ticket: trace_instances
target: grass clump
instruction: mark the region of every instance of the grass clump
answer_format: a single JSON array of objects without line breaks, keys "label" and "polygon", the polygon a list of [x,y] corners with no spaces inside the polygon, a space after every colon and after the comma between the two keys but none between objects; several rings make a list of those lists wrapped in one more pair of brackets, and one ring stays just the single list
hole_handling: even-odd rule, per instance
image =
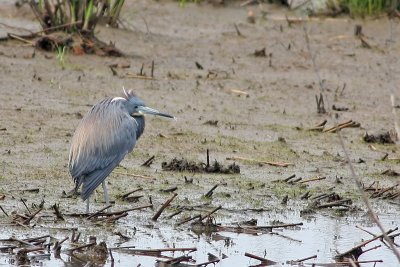
[{"label": "grass clump", "polygon": [[179,1],[179,5],[182,7],[184,7],[188,2],[192,2],[196,3],[200,0],[177,0]]},{"label": "grass clump", "polygon": [[125,0],[30,0],[30,6],[36,17],[44,30],[39,34],[33,34],[32,39],[40,35],[40,39],[36,41],[36,46],[45,50],[56,51],[62,61],[65,50],[65,48],[71,48],[75,54],[94,53],[99,55],[118,56],[122,56],[121,52],[115,48],[113,44],[106,44],[95,38],[94,31],[98,23],[102,22],[114,27],[118,27],[118,20]]},{"label": "grass clump", "polygon": [[124,3],[124,0],[38,0],[31,0],[30,3],[31,8],[41,24],[44,30],[55,28],[62,29],[66,31],[93,32],[98,22],[103,21],[112,26],[117,26],[117,21]]},{"label": "grass clump", "polygon": [[395,10],[399,10],[400,6],[400,1],[396,0],[342,0],[342,5],[345,11],[347,11],[350,15],[355,16],[368,16],[380,14],[383,12],[391,12]]},{"label": "grass clump", "polygon": [[65,69],[65,60],[66,46],[60,46],[58,47],[57,48],[57,55],[56,57],[58,62],[62,69]]}]

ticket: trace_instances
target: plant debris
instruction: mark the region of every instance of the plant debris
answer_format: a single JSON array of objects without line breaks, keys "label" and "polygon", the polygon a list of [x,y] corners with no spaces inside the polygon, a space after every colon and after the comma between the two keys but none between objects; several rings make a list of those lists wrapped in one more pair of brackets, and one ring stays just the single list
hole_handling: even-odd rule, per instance
[{"label": "plant debris", "polygon": [[400,198],[400,194],[399,183],[393,185],[388,187],[381,187],[379,183],[380,182],[373,182],[370,186],[366,187],[364,187],[364,191],[370,193],[370,198],[378,198],[389,199],[393,200],[397,198]]},{"label": "plant debris", "polygon": [[257,57],[266,57],[266,49],[265,47],[259,50],[255,50],[254,52],[254,56]]},{"label": "plant debris", "polygon": [[[96,25],[100,22],[105,22],[109,25],[115,27],[119,25],[117,23],[124,1],[120,0],[112,1],[75,1],[69,0],[61,1],[57,0],[37,1],[32,1],[28,1],[32,11],[42,27],[41,31],[35,32],[25,35],[8,34],[6,40],[11,39],[15,39],[42,49],[48,51],[54,51],[67,48],[77,54],[94,54],[102,56],[123,56],[123,53],[115,47],[112,43],[106,44],[95,37],[95,31]],[[29,41],[34,38],[36,41]]]},{"label": "plant debris", "polygon": [[[377,240],[382,238],[384,234],[380,234],[375,236],[371,239],[363,242],[358,245],[357,245],[345,252],[336,255],[335,259],[339,261],[342,261],[349,262],[349,258],[350,259],[357,261],[358,258],[364,253],[371,250],[371,249],[362,250],[362,248],[373,241]],[[397,226],[396,228],[388,230],[385,234],[388,235],[398,230]],[[374,249],[376,248],[380,246],[378,246],[373,248],[372,249]]]},{"label": "plant debris", "polygon": [[387,131],[387,132],[375,134],[369,134],[366,132],[363,137],[363,141],[367,142],[368,143],[388,144],[393,144],[397,141],[395,135],[391,131]]},{"label": "plant debris", "polygon": [[205,125],[217,126],[218,124],[218,120],[209,120],[203,123]]},{"label": "plant debris", "polygon": [[231,174],[240,173],[240,166],[235,163],[233,163],[225,167],[216,160],[210,165],[205,164],[207,163],[189,161],[183,158],[181,159],[174,158],[169,162],[162,162],[161,166],[163,170],[170,171],[174,171],[183,172],[183,171],[203,173],[216,173]]}]

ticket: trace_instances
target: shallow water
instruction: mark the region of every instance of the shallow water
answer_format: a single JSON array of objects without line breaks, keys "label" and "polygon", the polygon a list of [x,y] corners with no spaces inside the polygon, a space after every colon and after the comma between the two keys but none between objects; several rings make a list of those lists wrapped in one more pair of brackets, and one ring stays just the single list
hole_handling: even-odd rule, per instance
[{"label": "shallow water", "polygon": [[[356,224],[371,232],[379,234],[379,229],[373,224],[365,214],[357,214],[343,218],[337,218],[327,215],[316,215],[310,216],[306,219],[300,217],[298,212],[290,212],[273,216],[274,220],[297,222],[303,222],[303,226],[298,226],[287,229],[274,229],[273,231],[281,235],[264,234],[260,235],[241,234],[226,232],[220,232],[209,235],[202,234],[198,235],[187,229],[158,224],[150,227],[140,226],[135,229],[128,220],[114,226],[114,231],[119,229],[129,236],[135,236],[128,242],[119,244],[119,238],[114,235],[110,236],[104,229],[80,229],[83,235],[80,240],[85,240],[91,232],[97,231],[98,240],[103,240],[116,246],[134,246],[142,249],[196,247],[197,251],[189,253],[197,263],[208,262],[208,252],[223,260],[214,265],[219,267],[232,266],[246,266],[259,264],[259,261],[245,257],[244,253],[246,252],[260,256],[276,262],[280,265],[288,265],[287,261],[299,259],[314,255],[318,255],[316,259],[305,261],[309,263],[317,262],[322,263],[333,262],[336,251],[343,252],[364,240],[371,239],[370,235],[356,228]],[[381,244],[380,248],[368,252],[361,256],[358,260],[384,260],[376,266],[398,266],[397,260],[393,253],[378,240],[366,245],[365,249]],[[112,252],[117,266],[155,266],[157,258],[148,256],[130,254],[117,249]],[[65,254],[61,254],[61,259],[55,259],[52,254],[50,259],[40,260],[36,265],[45,266],[81,266],[85,264],[73,260]],[[398,213],[394,212],[379,216],[386,229],[395,228],[399,224]],[[5,266],[13,262],[13,256],[2,252],[0,256],[0,265]],[[258,221],[258,225],[269,225],[270,217],[265,215],[255,216]],[[44,234],[53,232],[44,229],[36,228],[36,235]],[[166,256],[175,257],[183,255],[180,251],[175,253],[162,253]],[[1,232],[0,238],[9,238],[11,233]],[[58,231],[54,231],[59,238],[69,234]],[[111,266],[110,256],[104,266]],[[365,263],[361,266],[373,266]],[[16,235],[19,239],[25,237]]]},{"label": "shallow water", "polygon": [[[157,230],[161,234],[153,234],[150,239],[147,235],[137,238],[136,245],[139,241],[141,247],[145,248],[160,247],[166,240],[170,240],[168,246],[183,247],[195,246],[199,249],[195,252],[190,254],[198,263],[208,261],[207,254],[211,253],[221,259],[224,255],[228,256],[215,266],[244,266],[260,263],[257,261],[243,256],[247,252],[284,264],[286,261],[300,259],[317,254],[317,259],[306,262],[332,262],[336,250],[342,252],[351,248],[362,240],[371,239],[370,235],[356,228],[355,225],[359,225],[373,233],[379,233],[379,229],[371,224],[368,220],[355,218],[337,219],[319,215],[314,218],[304,222],[304,225],[294,229],[274,230],[274,231],[299,241],[291,240],[283,237],[269,234],[264,234],[260,236],[222,232],[217,234],[227,237],[230,241],[213,241],[213,237],[203,235],[197,236],[192,233],[184,232],[166,228]],[[389,249],[382,244],[381,248],[368,252],[360,257],[359,260],[366,260],[381,259],[385,262],[380,266],[396,266],[398,260]],[[142,264],[144,266],[150,266],[154,265],[154,259],[149,257],[134,257],[133,262],[131,256],[115,252],[114,257],[122,262]],[[390,214],[379,217],[387,228],[394,228],[399,221],[396,214]],[[376,241],[365,247],[369,248],[378,245],[380,242]],[[178,253],[172,256],[179,256]]]}]

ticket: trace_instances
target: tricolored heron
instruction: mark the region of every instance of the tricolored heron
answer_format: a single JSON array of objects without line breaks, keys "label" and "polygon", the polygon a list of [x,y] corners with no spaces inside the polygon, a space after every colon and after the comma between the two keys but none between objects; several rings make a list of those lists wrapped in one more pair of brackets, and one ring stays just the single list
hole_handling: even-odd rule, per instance
[{"label": "tricolored heron", "polygon": [[72,138],[69,157],[69,171],[75,183],[75,192],[82,186],[81,198],[87,201],[86,212],[89,213],[89,199],[94,190],[101,184],[103,188],[105,201],[109,205],[109,198],[107,188],[105,183],[105,179],[122,160],[129,153],[133,150],[137,141],[142,134],[145,126],[144,114],[149,114],[171,118],[175,117],[158,111],[149,107],[131,91],[126,92],[124,88],[124,97],[109,97],[94,105],[88,113],[81,120]]}]

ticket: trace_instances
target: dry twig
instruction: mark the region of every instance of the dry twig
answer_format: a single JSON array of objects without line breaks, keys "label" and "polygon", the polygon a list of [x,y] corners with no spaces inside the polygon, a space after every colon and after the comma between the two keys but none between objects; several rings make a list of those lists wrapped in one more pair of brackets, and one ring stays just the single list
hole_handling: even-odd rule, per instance
[{"label": "dry twig", "polygon": [[168,207],[168,206],[174,199],[174,198],[179,194],[175,193],[171,196],[171,198],[166,201],[160,208],[152,218],[153,221],[156,221],[164,210]]},{"label": "dry twig", "polygon": [[225,159],[230,160],[236,160],[247,161],[254,162],[262,164],[267,164],[273,166],[282,167],[286,167],[290,165],[294,165],[291,163],[282,162],[278,162],[264,161],[255,159],[240,157],[228,157]]}]

